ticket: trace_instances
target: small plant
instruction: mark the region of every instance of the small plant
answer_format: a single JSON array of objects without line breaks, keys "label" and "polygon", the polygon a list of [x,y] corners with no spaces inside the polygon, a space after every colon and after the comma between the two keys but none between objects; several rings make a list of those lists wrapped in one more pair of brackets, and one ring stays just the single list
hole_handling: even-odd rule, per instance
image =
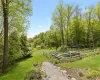
[{"label": "small plant", "polygon": [[59,62],[56,58],[53,62],[54,64],[58,64]]}]

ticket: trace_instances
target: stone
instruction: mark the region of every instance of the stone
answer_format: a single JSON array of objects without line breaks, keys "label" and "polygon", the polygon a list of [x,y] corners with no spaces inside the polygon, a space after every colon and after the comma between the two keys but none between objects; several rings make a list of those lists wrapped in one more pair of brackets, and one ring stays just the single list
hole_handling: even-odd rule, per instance
[{"label": "stone", "polygon": [[76,78],[71,78],[71,80],[76,80]]}]

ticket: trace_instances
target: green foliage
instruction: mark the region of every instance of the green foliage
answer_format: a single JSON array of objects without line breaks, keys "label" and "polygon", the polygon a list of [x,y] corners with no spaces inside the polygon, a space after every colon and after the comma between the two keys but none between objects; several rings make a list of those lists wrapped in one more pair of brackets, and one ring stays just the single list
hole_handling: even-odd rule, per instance
[{"label": "green foliage", "polygon": [[27,36],[24,34],[22,34],[21,37],[20,42],[21,40],[21,46],[20,44],[21,48],[23,57],[30,56],[31,54],[31,49],[29,49],[29,44],[28,43]]},{"label": "green foliage", "polygon": [[59,60],[55,59],[53,61],[54,64],[58,64],[59,62]]},{"label": "green foliage", "polygon": [[88,72],[87,77],[89,79],[94,79],[98,77],[100,77],[100,71],[94,70],[92,70]]},{"label": "green foliage", "polygon": [[100,10],[99,11],[100,6],[100,2],[99,1],[97,5],[96,6],[96,7],[91,6],[83,12],[81,12],[81,9],[79,5],[74,6],[69,4],[67,4],[67,5],[62,2],[60,2],[56,7],[54,12],[52,16],[52,23],[50,27],[50,30],[44,33],[40,33],[40,34],[34,37],[33,37],[32,41],[34,49],[35,48],[37,47],[35,46],[43,46],[41,45],[46,46],[43,48],[48,48],[55,47],[56,49],[60,47],[66,47],[66,51],[67,49],[68,48],[72,48],[70,47],[77,46],[79,48],[91,48],[100,47],[100,34],[99,36],[100,32],[100,18],[99,14]]},{"label": "green foliage", "polygon": [[40,50],[41,48],[42,47],[38,45],[37,44],[36,49]]},{"label": "green foliage", "polygon": [[9,19],[9,32],[13,32],[12,31],[17,29],[19,32],[26,32],[27,29],[29,24],[28,22],[28,18],[32,13],[32,0],[23,0],[25,1],[15,0],[17,1],[12,0],[11,2],[10,0],[9,7],[9,17],[8,15]]},{"label": "green foliage", "polygon": [[32,71],[28,73],[25,79],[26,80],[42,80],[42,75],[40,70],[32,70]]},{"label": "green foliage", "polygon": [[9,36],[9,51],[8,49],[9,53],[8,51],[9,56],[8,54],[9,60],[9,64],[13,64],[15,61],[16,60],[17,60],[24,57],[30,56],[32,52],[31,51],[30,47],[29,47],[27,38],[23,33],[20,38],[20,34],[19,36],[18,31],[16,31],[12,32]]},{"label": "green foliage", "polygon": [[[9,14],[8,15],[6,14],[8,19],[8,32],[9,36],[8,34],[9,39],[9,43],[8,45],[10,46],[6,47],[6,51],[8,47],[8,60],[9,64],[14,63],[14,61],[22,56],[22,53],[20,44],[21,44],[20,40],[20,36],[23,32],[26,33],[27,28],[28,30],[29,23],[28,19],[32,12],[32,0],[9,0],[3,1],[5,0],[0,0],[0,3],[4,1],[5,5],[4,7],[5,7],[7,2],[7,6],[8,5],[10,6],[6,8],[8,9],[4,9],[8,12],[4,12]],[[5,50],[3,48],[4,44],[3,46],[4,40],[3,42],[4,33],[3,35],[4,30],[3,25],[4,27],[3,23],[3,16],[4,18],[3,13],[3,5],[1,5],[0,10],[0,11],[2,14],[1,13],[0,17],[2,20],[0,20],[0,68],[1,66],[1,61],[2,63],[1,59],[2,59],[1,55],[3,54],[3,50]],[[5,63],[7,63],[6,60],[5,61],[4,59]],[[7,24],[7,23],[5,24],[6,26]],[[7,55],[5,54],[4,54],[5,56]],[[6,38],[5,40],[7,40]]]},{"label": "green foliage", "polygon": [[0,55],[2,55],[3,51],[3,38],[1,34],[0,36]]},{"label": "green foliage", "polygon": [[44,49],[45,47],[45,46],[42,42],[40,46],[41,46],[41,49]]},{"label": "green foliage", "polygon": [[21,53],[20,40],[20,38],[17,31],[12,32],[9,36],[9,51],[8,49],[9,53],[8,51],[9,57],[9,63],[12,62],[10,63],[14,62],[14,61],[22,56]]}]

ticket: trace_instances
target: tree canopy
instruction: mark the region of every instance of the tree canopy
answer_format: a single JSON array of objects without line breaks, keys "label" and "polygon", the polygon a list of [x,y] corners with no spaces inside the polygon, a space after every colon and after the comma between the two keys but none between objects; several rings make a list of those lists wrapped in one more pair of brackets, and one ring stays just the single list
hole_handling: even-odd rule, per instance
[{"label": "tree canopy", "polygon": [[86,9],[82,10],[82,9],[79,5],[75,5],[65,4],[62,2],[60,2],[56,7],[53,13],[52,18],[52,24],[49,31],[42,33],[41,33],[38,35],[32,38],[34,47],[35,49],[37,46],[41,46],[41,42],[45,47],[51,48],[49,47],[55,47],[59,48],[57,47],[69,48],[67,47],[71,48],[73,46],[77,46],[79,48],[93,48],[98,47],[100,46],[99,42],[100,44],[100,40],[99,37],[100,39],[99,33],[100,35],[100,21],[99,17],[100,19],[99,12],[100,6],[100,2],[98,2],[98,4],[94,7],[95,6],[91,6]]}]

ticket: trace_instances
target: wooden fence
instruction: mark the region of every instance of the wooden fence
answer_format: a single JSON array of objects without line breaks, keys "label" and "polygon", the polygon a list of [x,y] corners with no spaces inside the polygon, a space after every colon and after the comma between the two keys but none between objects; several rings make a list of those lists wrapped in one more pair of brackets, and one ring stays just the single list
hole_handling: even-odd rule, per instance
[{"label": "wooden fence", "polygon": [[[68,59],[71,63],[73,57],[79,57],[79,59],[82,59],[85,55],[92,56],[90,55],[95,55],[95,53],[99,53],[100,51],[95,49],[93,50],[86,50],[82,51],[72,52],[60,54],[59,53],[58,51],[47,53],[44,52],[43,55],[45,55],[50,61],[52,58],[53,57],[59,60],[60,62],[64,57],[67,61]],[[91,54],[92,53],[94,54]]]}]

